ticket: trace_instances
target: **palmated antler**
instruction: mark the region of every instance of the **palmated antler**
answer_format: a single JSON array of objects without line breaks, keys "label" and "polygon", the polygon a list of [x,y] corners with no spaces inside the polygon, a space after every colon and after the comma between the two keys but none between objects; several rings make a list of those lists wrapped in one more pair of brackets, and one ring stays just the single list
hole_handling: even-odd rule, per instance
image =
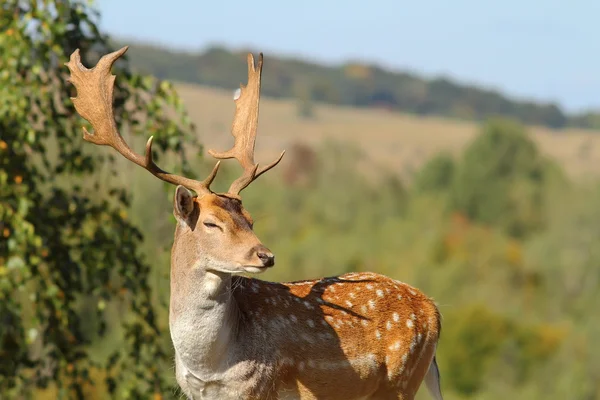
[{"label": "palmated antler", "polygon": [[107,145],[112,147],[129,160],[142,167],[163,181],[177,185],[181,185],[193,190],[199,195],[210,193],[210,185],[216,176],[220,162],[216,164],[209,176],[203,181],[198,181],[166,172],[157,166],[152,159],[152,146],[153,136],[148,139],[144,156],[134,153],[124,140],[117,128],[113,113],[113,94],[115,75],[111,75],[111,68],[115,61],[127,51],[128,45],[119,50],[105,55],[101,58],[95,67],[91,69],[86,68],[81,62],[79,48],[73,52],[69,62],[65,64],[69,69],[71,73],[69,81],[73,83],[77,90],[77,97],[71,98],[77,112],[93,126],[95,132],[91,135],[84,126],[84,140],[99,145]]},{"label": "palmated antler", "polygon": [[244,170],[243,174],[231,184],[227,194],[237,197],[242,190],[261,175],[275,166],[280,162],[285,153],[285,149],[278,158],[270,164],[259,169],[259,165],[254,163],[254,150],[257,131],[259,109],[261,78],[263,59],[264,54],[260,53],[257,67],[252,54],[248,54],[248,82],[246,86],[240,85],[240,94],[235,100],[236,108],[231,132],[234,137],[234,147],[225,152],[207,151],[210,155],[218,159],[236,158]]}]

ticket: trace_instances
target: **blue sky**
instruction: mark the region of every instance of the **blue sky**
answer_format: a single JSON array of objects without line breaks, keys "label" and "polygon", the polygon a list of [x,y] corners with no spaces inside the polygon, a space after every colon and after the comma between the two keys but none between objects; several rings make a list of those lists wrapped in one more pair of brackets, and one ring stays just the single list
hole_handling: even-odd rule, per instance
[{"label": "blue sky", "polygon": [[269,54],[294,55],[329,64],[351,60],[367,60],[395,70],[409,70],[429,77],[445,75],[464,82],[481,84],[521,98],[554,101],[571,111],[600,107],[600,0],[487,0],[423,0],[419,1],[383,0],[360,1],[354,0],[253,1],[147,0],[143,1],[97,0],[96,4],[102,15],[100,26],[114,36],[138,39],[163,44],[171,48],[197,51],[215,43],[233,48],[248,47]]}]

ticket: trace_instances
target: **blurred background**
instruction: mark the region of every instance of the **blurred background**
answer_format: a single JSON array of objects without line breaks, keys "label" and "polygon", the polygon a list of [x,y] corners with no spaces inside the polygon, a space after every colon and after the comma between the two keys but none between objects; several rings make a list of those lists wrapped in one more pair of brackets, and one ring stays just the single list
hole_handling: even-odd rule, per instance
[{"label": "blurred background", "polygon": [[[174,229],[171,187],[122,159],[115,151],[83,142],[81,126],[90,126],[76,114],[69,96],[76,95],[64,64],[75,49],[80,49],[84,65],[92,67],[102,55],[129,44],[128,53],[116,63],[115,120],[128,143],[140,154],[149,135],[154,135],[155,159],[162,168],[197,178],[206,176],[214,164],[204,149],[227,149],[232,143],[233,92],[246,78],[246,52],[265,52],[256,160],[266,163],[283,149],[288,152],[279,166],[244,191],[244,204],[256,221],[256,233],[276,255],[277,265],[259,278],[276,281],[315,278],[352,271],[376,271],[418,287],[438,302],[444,320],[438,355],[445,399],[600,399],[600,246],[600,64],[597,17],[600,3],[588,1],[477,2],[473,0],[409,2],[386,1],[274,2],[235,4],[230,2],[150,1],[4,0],[0,6],[0,203],[0,399],[165,399],[181,397],[175,383],[168,323],[169,255]],[[213,188],[223,191],[240,171],[235,161],[225,162]]]}]

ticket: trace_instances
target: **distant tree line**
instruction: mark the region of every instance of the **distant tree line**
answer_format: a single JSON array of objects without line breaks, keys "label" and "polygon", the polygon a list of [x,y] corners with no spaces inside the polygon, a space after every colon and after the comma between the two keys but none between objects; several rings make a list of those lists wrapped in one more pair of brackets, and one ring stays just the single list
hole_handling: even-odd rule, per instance
[{"label": "distant tree line", "polygon": [[[600,128],[600,114],[589,112],[570,116],[556,104],[512,100],[495,91],[472,86],[458,84],[446,78],[424,79],[414,74],[389,71],[375,65],[349,63],[338,66],[325,66],[296,59],[268,55],[269,61],[265,66],[262,89],[264,95],[279,98],[291,98],[358,107],[377,107],[420,115],[433,115],[470,120],[482,120],[498,116],[509,117],[525,124],[546,126],[552,128],[578,127],[583,128]],[[232,88],[239,76],[245,73],[245,51],[233,51],[220,47],[212,47],[197,53],[170,51],[161,47],[127,41],[132,47],[129,52],[132,66],[137,69],[163,79],[200,84],[223,88]]]}]

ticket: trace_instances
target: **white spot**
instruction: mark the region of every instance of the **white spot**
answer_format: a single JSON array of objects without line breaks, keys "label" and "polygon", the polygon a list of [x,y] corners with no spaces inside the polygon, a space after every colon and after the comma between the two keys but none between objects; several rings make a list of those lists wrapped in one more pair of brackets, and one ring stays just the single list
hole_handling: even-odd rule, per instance
[{"label": "white spot", "polygon": [[435,326],[435,324],[436,322],[434,317],[432,315],[429,319],[429,325]]},{"label": "white spot", "polygon": [[402,296],[401,295],[397,295],[398,300],[402,300]]},{"label": "white spot", "polygon": [[[374,373],[378,369],[377,358],[374,354],[370,353],[362,357],[359,357],[349,360],[351,364],[355,367],[360,367],[363,371],[365,367],[369,369],[370,373]],[[340,368],[344,367],[346,364],[342,361],[338,363]]]},{"label": "white spot", "polygon": [[347,306],[351,308],[352,306],[353,308],[353,304],[348,300],[345,301],[347,302],[345,302]]},{"label": "white spot", "polygon": [[362,305],[361,307],[361,311],[363,314],[367,313],[367,307],[366,305]]},{"label": "white spot", "polygon": [[406,326],[410,329],[412,329],[414,324],[413,325],[413,321],[409,319],[406,322]]},{"label": "white spot", "polygon": [[373,285],[371,284],[367,284],[366,287],[367,289],[372,290],[373,289]]},{"label": "white spot", "polygon": [[417,343],[416,344],[416,339],[414,336],[411,341],[410,348],[410,353],[412,354],[415,348]]},{"label": "white spot", "polygon": [[330,292],[335,292],[335,287],[333,286],[329,286],[329,289],[332,291]]},{"label": "white spot", "polygon": [[393,314],[393,320],[396,322],[400,321],[399,320],[399,314],[395,312]]},{"label": "white spot", "polygon": [[417,294],[416,291],[415,291],[411,289],[409,291],[412,295],[416,295]]},{"label": "white spot", "polygon": [[324,332],[318,335],[322,338],[322,340],[334,339],[335,337],[332,333],[328,332]]},{"label": "white spot", "polygon": [[289,317],[290,321],[294,323],[298,322],[297,321],[297,317],[293,314],[292,313]]},{"label": "white spot", "polygon": [[404,366],[403,365],[399,365],[401,366],[398,366],[397,375],[401,375],[402,374],[404,370]]},{"label": "white spot", "polygon": [[314,341],[313,337],[307,334],[302,334],[301,336],[303,340],[309,343],[314,343]]},{"label": "white spot", "polygon": [[379,289],[376,291],[376,292],[379,297],[383,297],[384,295],[383,291]]},{"label": "white spot", "polygon": [[361,320],[361,322],[363,326],[367,326],[368,325],[368,321],[366,319],[362,319],[364,320]]},{"label": "white spot", "polygon": [[308,301],[304,301],[304,305],[307,309],[312,310],[314,308]]},{"label": "white spot", "polygon": [[388,320],[386,324],[386,328],[387,330],[391,330],[392,326],[392,325],[391,321]]},{"label": "white spot", "polygon": [[370,301],[369,299],[369,306],[373,311],[375,308],[375,302],[372,298]]},{"label": "white spot", "polygon": [[241,94],[241,88],[239,88],[235,90],[233,94],[233,98],[234,100],[238,100],[240,98]]},{"label": "white spot", "polygon": [[307,319],[307,323],[309,327],[314,328],[315,326],[315,324],[313,320],[309,319],[308,321]]},{"label": "white spot", "polygon": [[389,349],[392,350],[399,350],[401,346],[401,342],[399,341],[398,341],[393,344],[394,345],[389,346]]},{"label": "white spot", "polygon": [[354,299],[355,298],[355,294],[352,292],[349,293],[350,298]]},{"label": "white spot", "polygon": [[377,339],[381,339],[381,334],[379,330],[377,328],[375,331],[375,335]]}]

